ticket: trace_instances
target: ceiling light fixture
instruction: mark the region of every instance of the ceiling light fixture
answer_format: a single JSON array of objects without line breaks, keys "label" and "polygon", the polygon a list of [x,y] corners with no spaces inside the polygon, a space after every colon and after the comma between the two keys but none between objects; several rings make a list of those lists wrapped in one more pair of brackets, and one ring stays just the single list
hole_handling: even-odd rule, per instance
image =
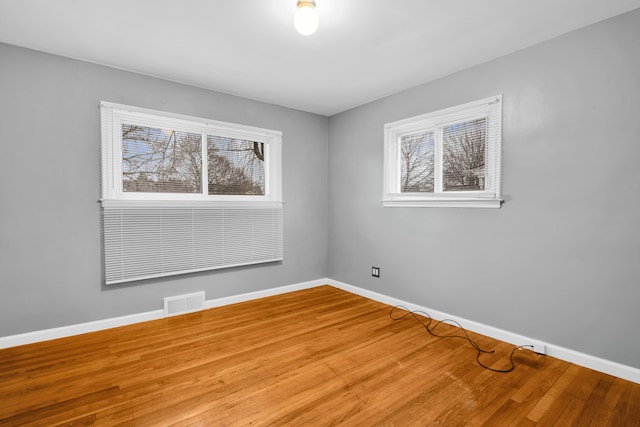
[{"label": "ceiling light fixture", "polygon": [[319,18],[316,9],[315,10],[316,5],[314,0],[298,0],[296,12],[294,16],[294,24],[297,31],[303,35],[311,35],[316,31],[319,25]]}]

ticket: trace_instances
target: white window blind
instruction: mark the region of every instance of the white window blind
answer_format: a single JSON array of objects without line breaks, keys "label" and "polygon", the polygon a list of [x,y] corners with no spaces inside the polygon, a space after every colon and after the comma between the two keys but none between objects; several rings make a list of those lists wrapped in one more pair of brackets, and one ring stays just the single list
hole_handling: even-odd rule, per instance
[{"label": "white window blind", "polygon": [[102,213],[105,268],[105,283],[111,284],[178,274],[283,260],[283,205],[281,197],[281,132],[110,103],[102,102]]},{"label": "white window blind", "polygon": [[107,284],[111,284],[185,273],[282,260],[283,256],[282,207],[267,207],[238,208],[228,207],[156,208],[103,208],[105,259],[105,278]]}]

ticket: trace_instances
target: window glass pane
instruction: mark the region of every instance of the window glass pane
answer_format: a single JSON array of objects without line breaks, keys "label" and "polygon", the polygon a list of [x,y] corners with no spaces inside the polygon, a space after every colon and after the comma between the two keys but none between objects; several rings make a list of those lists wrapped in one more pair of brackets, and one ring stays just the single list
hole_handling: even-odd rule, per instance
[{"label": "window glass pane", "polygon": [[434,132],[431,131],[402,136],[400,139],[401,182],[401,192],[434,192]]},{"label": "window glass pane", "polygon": [[443,191],[476,191],[485,189],[486,130],[487,126],[486,118],[450,125],[443,128]]},{"label": "window glass pane", "polygon": [[202,170],[201,139],[201,134],[180,131],[127,124],[122,124],[122,170],[123,192],[130,192],[195,193],[201,193],[201,174]]},{"label": "window glass pane", "polygon": [[208,195],[265,195],[265,188],[264,155],[265,144],[246,140],[208,135],[207,140],[208,174]]}]

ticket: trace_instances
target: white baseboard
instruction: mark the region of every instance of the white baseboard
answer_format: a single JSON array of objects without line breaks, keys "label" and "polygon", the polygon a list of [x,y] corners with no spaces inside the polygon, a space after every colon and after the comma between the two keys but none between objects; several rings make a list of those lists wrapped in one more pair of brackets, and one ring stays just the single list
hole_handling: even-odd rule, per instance
[{"label": "white baseboard", "polygon": [[163,310],[152,311],[112,318],[60,327],[8,336],[0,337],[0,349],[29,344],[61,338],[123,326],[146,321],[158,319],[163,317]]},{"label": "white baseboard", "polygon": [[[455,316],[436,310],[418,305],[382,294],[330,279],[325,282],[337,288],[380,302],[393,306],[402,305],[412,311],[425,311],[435,320],[451,319],[461,324],[465,329],[515,345],[525,345],[533,342],[540,343],[540,340],[507,331]],[[546,355],[588,368],[640,384],[640,369],[618,363],[548,343],[542,342],[546,347]]]},{"label": "white baseboard", "polygon": [[328,283],[329,279],[324,278],[290,285],[242,294],[211,300],[207,300],[204,304],[207,309],[251,300],[295,291],[320,286]]},{"label": "white baseboard", "polygon": [[[515,345],[521,345],[539,341],[528,337],[428,308],[372,291],[327,278],[305,282],[205,301],[204,308],[212,308],[305,289],[328,284],[335,287],[391,306],[402,305],[413,311],[425,311],[435,320],[451,319],[461,324],[465,329]],[[164,310],[156,310],[147,312],[55,328],[4,337],[0,337],[0,349],[82,334],[162,318]],[[543,343],[549,356],[556,358],[640,384],[640,369],[621,364],[548,343]]]},{"label": "white baseboard", "polygon": [[[164,310],[155,310],[147,312],[100,320],[84,323],[36,331],[15,335],[0,337],[0,349],[18,346],[61,338],[123,326],[146,321],[159,319],[164,317]],[[318,286],[328,283],[326,278],[305,282],[274,288],[206,301],[204,303],[204,308],[211,308],[255,299]]]}]

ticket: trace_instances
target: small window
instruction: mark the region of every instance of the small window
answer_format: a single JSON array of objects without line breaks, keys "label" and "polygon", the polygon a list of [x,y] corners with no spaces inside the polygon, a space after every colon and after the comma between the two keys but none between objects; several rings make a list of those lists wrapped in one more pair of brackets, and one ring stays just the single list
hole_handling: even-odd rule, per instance
[{"label": "small window", "polygon": [[501,207],[500,195],[501,113],[501,95],[439,111],[395,122],[385,125],[385,168],[383,205],[393,207],[401,206],[418,207]]}]

